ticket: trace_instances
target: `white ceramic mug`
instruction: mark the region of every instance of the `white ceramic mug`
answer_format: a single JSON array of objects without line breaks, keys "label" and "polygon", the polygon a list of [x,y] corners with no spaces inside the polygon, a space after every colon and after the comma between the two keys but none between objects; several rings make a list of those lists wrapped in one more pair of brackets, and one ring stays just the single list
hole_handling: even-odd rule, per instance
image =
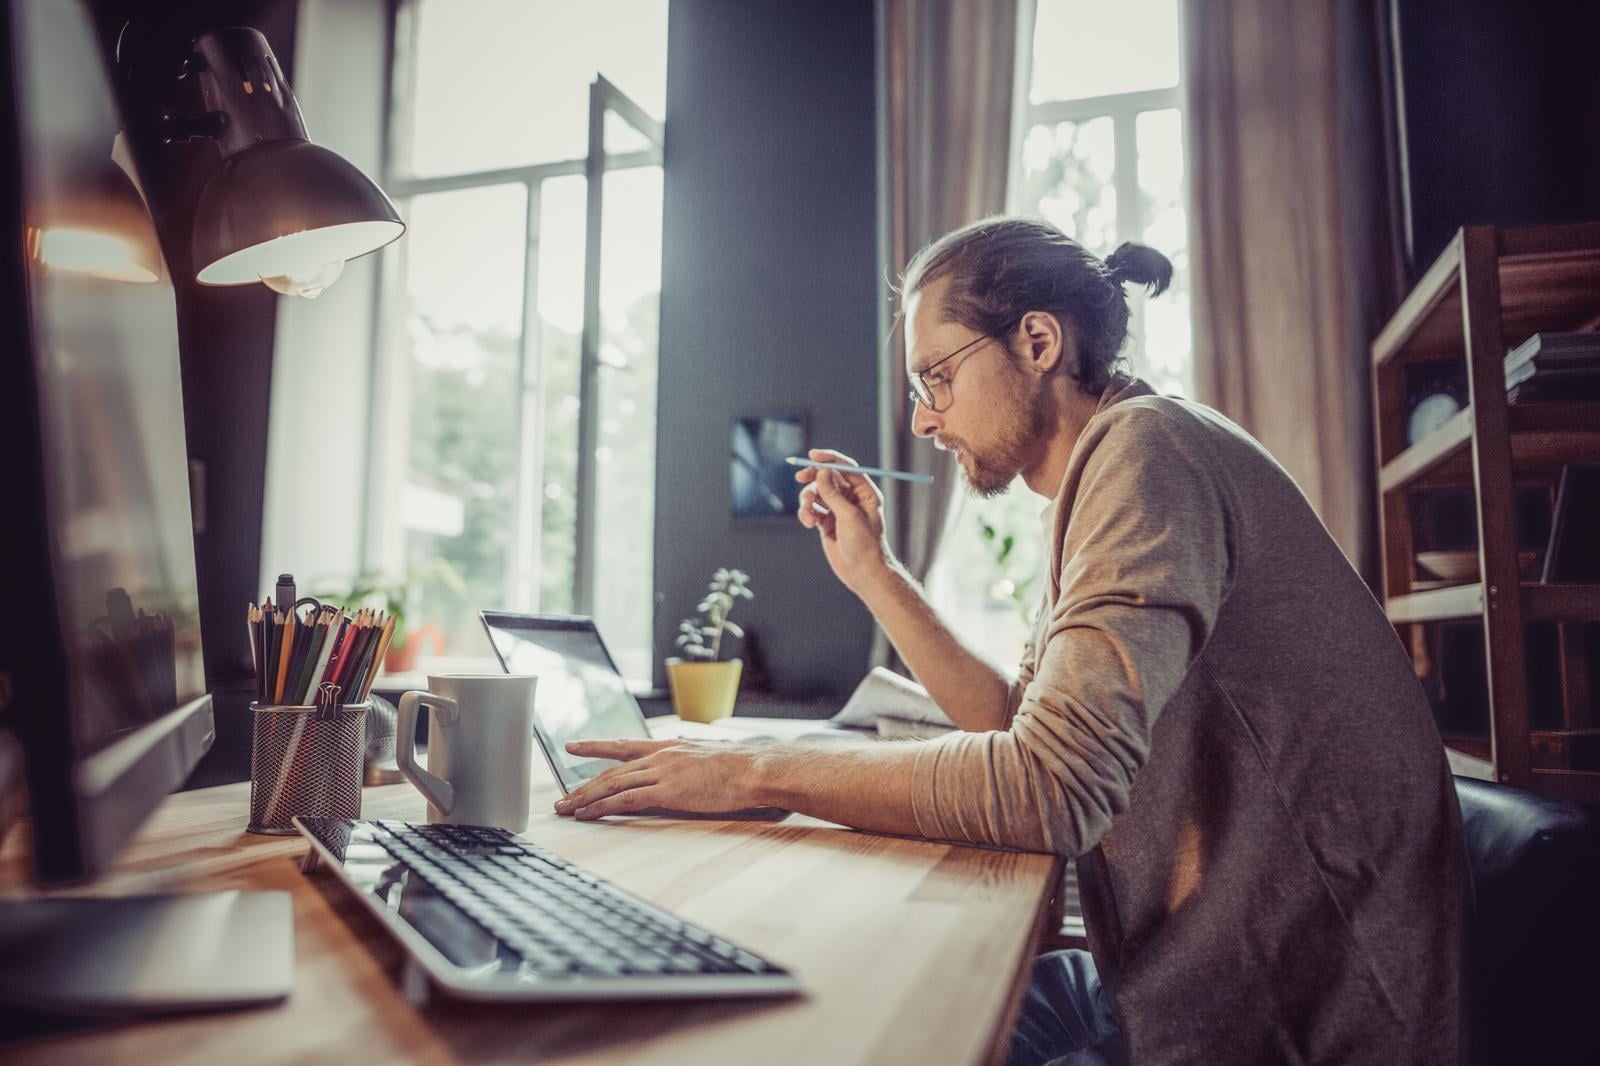
[{"label": "white ceramic mug", "polygon": [[[537,678],[532,675],[447,675],[428,676],[429,692],[405,692],[398,705],[396,762],[400,770],[428,800],[428,822],[500,826],[515,833],[525,831],[529,819],[534,699]],[[415,728],[418,705],[428,707],[430,731],[426,769],[415,760]]]}]

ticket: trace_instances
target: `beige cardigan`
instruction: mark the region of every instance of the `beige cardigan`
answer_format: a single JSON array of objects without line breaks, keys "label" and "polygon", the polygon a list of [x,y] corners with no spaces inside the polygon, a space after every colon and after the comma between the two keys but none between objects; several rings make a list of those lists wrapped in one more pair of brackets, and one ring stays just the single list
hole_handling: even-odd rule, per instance
[{"label": "beige cardigan", "polygon": [[1091,949],[1116,1002],[1133,1063],[1454,1063],[1459,1051],[1460,822],[1453,784],[1428,704],[1393,628],[1288,475],[1241,429],[1205,406],[1155,395],[1142,383],[1119,378],[1108,390],[1073,451],[1056,503],[1049,587],[1010,705],[1006,731],[957,734],[925,745],[915,762],[916,818],[925,836],[1077,855]]}]

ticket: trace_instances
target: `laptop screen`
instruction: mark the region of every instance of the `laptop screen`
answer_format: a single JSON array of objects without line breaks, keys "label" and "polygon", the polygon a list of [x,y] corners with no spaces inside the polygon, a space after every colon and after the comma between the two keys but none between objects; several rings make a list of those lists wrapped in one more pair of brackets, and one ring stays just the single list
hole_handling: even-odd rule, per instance
[{"label": "laptop screen", "polygon": [[576,739],[637,738],[649,736],[642,712],[613,662],[592,620],[585,618],[527,615],[485,611],[479,613],[503,667],[508,673],[536,675],[535,706],[535,735],[565,793],[616,763],[612,760],[584,759],[567,754],[565,744]]}]

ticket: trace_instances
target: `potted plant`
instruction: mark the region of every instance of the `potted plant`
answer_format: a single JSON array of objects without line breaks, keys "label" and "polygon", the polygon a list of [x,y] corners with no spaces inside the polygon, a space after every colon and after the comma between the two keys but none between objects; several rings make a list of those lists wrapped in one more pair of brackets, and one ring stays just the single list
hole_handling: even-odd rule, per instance
[{"label": "potted plant", "polygon": [[407,606],[419,588],[431,583],[452,591],[459,591],[465,585],[458,571],[445,559],[437,558],[410,569],[403,579],[381,573],[362,574],[354,579],[349,589],[319,596],[324,601],[353,611],[365,607],[383,610],[395,619],[395,627],[384,662],[384,672],[389,674],[406,673],[413,669],[417,655],[426,643],[434,655],[444,654],[445,646],[443,635],[435,624],[426,623],[413,629],[407,626]]},{"label": "potted plant", "polygon": [[686,721],[709,722],[730,715],[734,707],[742,666],[741,660],[720,661],[723,636],[743,637],[743,630],[727,618],[737,600],[753,598],[746,573],[719,567],[713,575],[707,595],[696,608],[701,618],[687,618],[681,622],[675,644],[682,650],[683,658],[671,658],[666,661],[668,679],[675,713]]}]

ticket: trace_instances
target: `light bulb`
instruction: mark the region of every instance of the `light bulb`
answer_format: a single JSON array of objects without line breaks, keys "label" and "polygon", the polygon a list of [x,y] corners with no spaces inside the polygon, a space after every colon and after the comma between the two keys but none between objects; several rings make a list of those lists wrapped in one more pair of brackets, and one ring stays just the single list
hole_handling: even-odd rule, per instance
[{"label": "light bulb", "polygon": [[285,274],[261,277],[261,281],[274,291],[282,294],[313,299],[340,277],[346,262],[340,258],[304,272],[293,272]]}]

